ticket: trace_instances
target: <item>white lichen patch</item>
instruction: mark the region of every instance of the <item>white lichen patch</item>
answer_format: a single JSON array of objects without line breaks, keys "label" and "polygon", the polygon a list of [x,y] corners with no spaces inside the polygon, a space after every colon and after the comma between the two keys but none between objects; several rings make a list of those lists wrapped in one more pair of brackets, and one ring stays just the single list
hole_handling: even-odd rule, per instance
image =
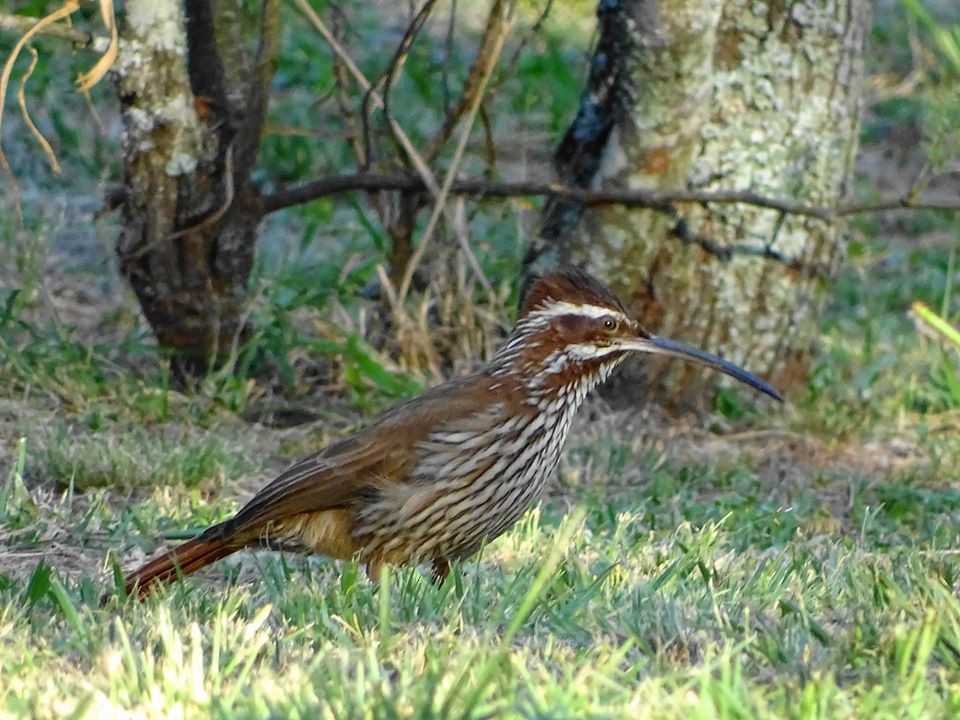
[{"label": "white lichen patch", "polygon": [[126,114],[128,129],[139,135],[147,134],[155,128],[154,116],[139,107],[130,107]]},{"label": "white lichen patch", "polygon": [[191,126],[196,124],[198,119],[192,97],[188,97],[186,93],[180,93],[170,97],[169,101],[165,104],[157,107],[157,115],[169,122],[177,125],[186,126]]},{"label": "white lichen patch", "polygon": [[615,177],[629,170],[630,163],[621,140],[621,132],[619,127],[615,126],[611,132],[603,151],[599,168],[593,179],[592,189],[600,189],[608,178]]},{"label": "white lichen patch", "polygon": [[156,51],[182,53],[185,46],[181,3],[177,0],[141,0],[133,2],[127,2],[125,6],[125,22],[132,33],[138,36],[148,46]]},{"label": "white lichen patch", "polygon": [[193,155],[182,152],[175,152],[166,164],[164,169],[167,174],[171,176],[177,176],[192,173],[195,169],[197,165],[197,160]]},{"label": "white lichen patch", "polygon": [[117,57],[111,68],[111,72],[122,82],[126,82],[126,80],[146,63],[146,56],[143,45],[135,38],[121,37],[118,44],[118,52]]}]

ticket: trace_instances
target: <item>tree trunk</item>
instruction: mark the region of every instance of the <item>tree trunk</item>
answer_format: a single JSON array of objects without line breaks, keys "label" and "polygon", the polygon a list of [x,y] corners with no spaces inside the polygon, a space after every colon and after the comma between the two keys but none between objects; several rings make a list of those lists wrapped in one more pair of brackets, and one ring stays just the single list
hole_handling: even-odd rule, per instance
[{"label": "tree trunk", "polygon": [[[262,215],[259,192],[251,180],[265,112],[268,86],[274,70],[278,28],[278,0],[266,0],[260,18],[247,18],[224,2],[212,6],[205,0],[127,0],[121,20],[121,45],[113,71],[122,103],[124,126],[124,190],[122,200],[123,228],[116,244],[121,271],[133,288],[161,347],[172,352],[173,369],[179,381],[188,383],[222,362],[243,338],[247,283],[253,262],[258,226]],[[241,23],[259,25],[259,47],[253,52],[220,53],[216,37],[244,37]],[[225,60],[245,67],[224,66]]]},{"label": "tree trunk", "polygon": [[[815,205],[832,207],[848,191],[857,143],[863,65],[862,54],[869,13],[867,0],[800,0],[788,4],[770,0],[600,0],[598,11],[600,34],[578,115],[558,150],[556,161],[560,179],[581,186],[674,189],[750,189],[766,196],[806,200]],[[641,211],[610,207],[586,211],[566,203],[550,203],[543,211],[541,232],[527,257],[532,270],[560,262],[584,264],[607,278],[651,331],[705,347],[770,378],[774,384],[787,389],[805,377],[830,279],[843,255],[841,228],[835,224],[747,205],[680,205]],[[721,378],[668,360],[648,356],[621,375],[622,381],[667,405],[696,407],[712,397]],[[690,239],[700,237],[731,248],[728,259],[711,254]]]}]

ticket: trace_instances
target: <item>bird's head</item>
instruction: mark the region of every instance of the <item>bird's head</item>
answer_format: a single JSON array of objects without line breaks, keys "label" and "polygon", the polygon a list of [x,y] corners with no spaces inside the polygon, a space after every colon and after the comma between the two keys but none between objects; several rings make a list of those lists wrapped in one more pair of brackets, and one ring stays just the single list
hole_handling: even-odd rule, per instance
[{"label": "bird's head", "polygon": [[499,350],[492,364],[496,370],[519,372],[530,390],[572,387],[587,389],[606,379],[610,372],[632,352],[673,356],[698,363],[722,372],[781,402],[783,398],[777,391],[755,375],[717,356],[679,342],[651,334],[629,315],[616,295],[597,279],[578,269],[566,268],[532,280],[524,292],[516,325],[507,341]]}]

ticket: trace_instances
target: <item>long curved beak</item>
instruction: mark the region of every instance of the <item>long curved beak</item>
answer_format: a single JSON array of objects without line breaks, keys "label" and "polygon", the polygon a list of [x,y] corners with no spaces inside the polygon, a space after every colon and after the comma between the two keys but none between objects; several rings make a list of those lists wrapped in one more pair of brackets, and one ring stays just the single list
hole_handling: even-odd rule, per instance
[{"label": "long curved beak", "polygon": [[628,350],[670,356],[690,360],[719,371],[763,393],[780,402],[784,402],[782,395],[758,377],[738,366],[710,353],[667,338],[656,336],[651,336],[647,338],[639,337],[635,339],[624,340],[622,346],[624,350]]}]

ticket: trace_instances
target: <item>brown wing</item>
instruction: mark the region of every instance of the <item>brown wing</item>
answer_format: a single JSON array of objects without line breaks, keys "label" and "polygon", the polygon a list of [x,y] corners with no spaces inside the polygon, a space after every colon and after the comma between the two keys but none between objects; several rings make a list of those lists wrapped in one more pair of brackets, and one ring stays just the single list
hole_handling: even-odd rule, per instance
[{"label": "brown wing", "polygon": [[226,524],[224,530],[231,534],[295,515],[345,507],[388,484],[407,482],[418,460],[418,444],[439,426],[475,414],[497,400],[489,392],[489,378],[481,374],[454,380],[429,390],[419,397],[394,407],[358,434],[335,443],[315,454],[298,461],[263,488]]}]

